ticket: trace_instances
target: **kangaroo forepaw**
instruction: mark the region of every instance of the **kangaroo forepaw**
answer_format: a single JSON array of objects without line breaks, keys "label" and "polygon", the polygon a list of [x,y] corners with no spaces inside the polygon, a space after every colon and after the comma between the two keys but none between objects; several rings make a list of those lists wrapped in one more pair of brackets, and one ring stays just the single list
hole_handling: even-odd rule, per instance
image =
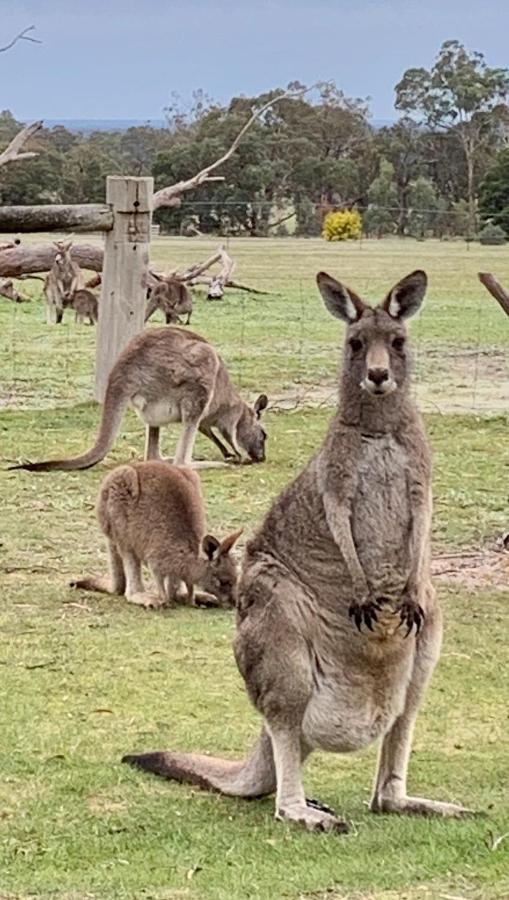
[{"label": "kangaroo forepaw", "polygon": [[353,619],[358,631],[362,634],[362,625],[365,624],[370,631],[374,632],[373,623],[378,621],[377,613],[381,610],[381,605],[376,601],[367,601],[362,603],[353,602],[348,609],[349,617]]},{"label": "kangaroo forepaw", "polygon": [[405,625],[407,628],[404,638],[408,637],[415,626],[415,634],[418,635],[422,626],[425,616],[424,610],[417,602],[410,600],[404,600],[397,608],[395,612],[400,618],[399,628]]},{"label": "kangaroo forepaw", "polygon": [[277,809],[275,819],[282,821],[287,821],[302,825],[308,830],[318,832],[325,832],[348,833],[349,827],[346,823],[327,811],[310,806],[308,801],[304,804],[294,804]]}]

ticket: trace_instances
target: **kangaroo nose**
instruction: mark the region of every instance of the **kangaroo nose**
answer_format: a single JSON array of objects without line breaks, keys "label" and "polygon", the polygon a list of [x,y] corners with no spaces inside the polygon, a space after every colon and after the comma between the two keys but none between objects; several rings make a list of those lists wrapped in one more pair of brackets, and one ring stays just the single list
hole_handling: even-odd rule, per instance
[{"label": "kangaroo nose", "polygon": [[388,380],[389,374],[387,369],[381,368],[370,368],[368,371],[368,377],[374,384],[379,385]]}]

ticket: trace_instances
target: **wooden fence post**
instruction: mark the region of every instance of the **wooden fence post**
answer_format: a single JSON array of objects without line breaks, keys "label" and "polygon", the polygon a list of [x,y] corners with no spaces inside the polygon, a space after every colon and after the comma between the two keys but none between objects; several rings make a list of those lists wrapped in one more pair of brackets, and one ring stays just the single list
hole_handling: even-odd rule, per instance
[{"label": "wooden fence post", "polygon": [[99,402],[103,401],[109,373],[119,354],[130,340],[143,329],[145,316],[153,188],[153,179],[149,177],[108,176],[106,188],[106,198],[113,211],[113,229],[106,233],[102,284],[97,332],[95,397]]}]

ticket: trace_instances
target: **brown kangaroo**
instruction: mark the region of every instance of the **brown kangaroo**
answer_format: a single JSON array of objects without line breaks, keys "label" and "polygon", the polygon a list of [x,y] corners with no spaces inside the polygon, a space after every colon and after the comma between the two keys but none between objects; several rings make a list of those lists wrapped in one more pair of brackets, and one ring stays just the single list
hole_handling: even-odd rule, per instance
[{"label": "brown kangaroo", "polygon": [[146,323],[157,309],[161,310],[165,315],[166,324],[180,324],[180,315],[188,315],[185,324],[189,326],[193,307],[192,294],[184,283],[173,277],[167,277],[150,289],[145,318]]},{"label": "brown kangaroo", "polygon": [[354,292],[322,272],[317,281],[328,311],[348,323],[339,404],[321,448],[272,506],[258,532],[247,545],[239,590],[234,653],[252,702],[264,718],[261,737],[248,759],[238,762],[176,752],[159,752],[125,756],[125,761],[168,778],[236,796],[255,797],[276,791],[276,818],[300,823],[312,830],[345,831],[348,826],[317,801],[307,801],[301,781],[301,765],[313,749],[350,753],[382,739],[371,807],[374,812],[456,816],[470,812],[461,806],[409,796],[406,783],[413,727],[430,676],[439,657],[442,627],[440,611],[430,578],[431,459],[423,424],[409,393],[410,357],[404,320],[420,308],[426,289],[426,274],[418,270],[400,281],[377,308],[368,307]]},{"label": "brown kangaroo", "polygon": [[[235,606],[238,575],[238,567],[230,551],[242,532],[238,531],[221,541],[205,533],[205,513],[199,477],[193,470],[160,461],[130,463],[118,467],[106,476],[101,485],[97,507],[98,522],[108,540],[110,577],[91,577],[72,582],[73,587],[115,594],[124,594],[130,602],[147,607],[157,607],[177,600],[179,585],[184,582],[187,592],[187,602],[193,605],[195,584],[217,599],[218,605]],[[141,563],[148,564],[159,591],[157,597],[145,591],[141,573]],[[206,555],[201,558],[200,549]]]},{"label": "brown kangaroo", "polygon": [[57,250],[52,267],[45,280],[43,289],[47,302],[47,320],[48,324],[52,323],[61,324],[65,307],[71,305],[72,298],[75,292],[83,286],[83,277],[80,267],[71,259],[72,240],[55,242],[54,245]]},{"label": "brown kangaroo", "polygon": [[[73,458],[21,464],[13,467],[32,471],[73,470],[89,468],[104,458],[114,444],[126,407],[130,403],[147,426],[146,433],[145,459],[159,459],[159,431],[163,424],[182,422],[183,428],[175,454],[175,464],[191,465],[194,442],[198,429],[219,447],[225,458],[241,459],[243,449],[253,462],[264,462],[266,433],[260,421],[261,414],[267,405],[267,396],[262,394],[252,408],[242,400],[231,381],[224,363],[212,345],[195,333],[176,327],[161,327],[147,330],[133,338],[118,358],[109,376],[98,437],[94,446],[83,455]],[[225,446],[212,430],[215,426],[229,446]]]},{"label": "brown kangaroo", "polygon": [[86,317],[90,325],[96,324],[98,320],[98,300],[95,294],[90,290],[83,288],[75,291],[70,300],[69,306],[73,308],[75,312],[75,319],[77,324],[84,324]]}]

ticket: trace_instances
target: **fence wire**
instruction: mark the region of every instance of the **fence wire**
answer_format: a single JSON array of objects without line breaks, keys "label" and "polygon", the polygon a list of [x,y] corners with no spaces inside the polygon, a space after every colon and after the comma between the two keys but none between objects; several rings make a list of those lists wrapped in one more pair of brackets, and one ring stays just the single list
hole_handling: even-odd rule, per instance
[{"label": "fence wire", "polygon": [[[248,397],[266,391],[272,408],[282,410],[332,407],[337,399],[338,363],[341,356],[342,332],[324,310],[311,277],[300,275],[306,269],[316,270],[315,256],[322,252],[330,255],[333,249],[319,242],[268,241],[263,244],[228,239],[225,246],[237,263],[235,276],[271,293],[259,298],[244,292],[228,291],[223,301],[207,302],[204,293],[197,293],[191,328],[209,339],[220,351],[238,388]],[[414,362],[413,395],[426,412],[505,413],[509,410],[509,324],[500,309],[455,257],[448,279],[449,290],[438,300],[429,300],[411,325]],[[0,298],[0,407],[12,409],[42,409],[71,406],[93,400],[96,329],[75,324],[72,311],[66,311],[63,326],[47,325],[42,291],[37,281],[31,289],[32,303],[16,304]],[[372,258],[378,242],[367,242],[365,263],[370,262],[371,270],[351,262],[356,247],[348,247],[348,263],[359,274],[344,278],[370,301],[376,297],[385,278],[386,261],[380,261],[380,274],[372,275]],[[168,270],[190,256],[204,257],[213,245],[210,239],[195,241],[162,237],[154,249],[168,261]],[[285,266],[274,288],[274,270],[279,260],[279,246],[287,246]],[[333,272],[344,265],[344,248],[338,247],[341,258],[331,257],[327,264]],[[467,299],[454,290],[454,284],[470,283]],[[153,324],[163,324],[156,316]],[[249,262],[249,276],[244,274]]]}]

